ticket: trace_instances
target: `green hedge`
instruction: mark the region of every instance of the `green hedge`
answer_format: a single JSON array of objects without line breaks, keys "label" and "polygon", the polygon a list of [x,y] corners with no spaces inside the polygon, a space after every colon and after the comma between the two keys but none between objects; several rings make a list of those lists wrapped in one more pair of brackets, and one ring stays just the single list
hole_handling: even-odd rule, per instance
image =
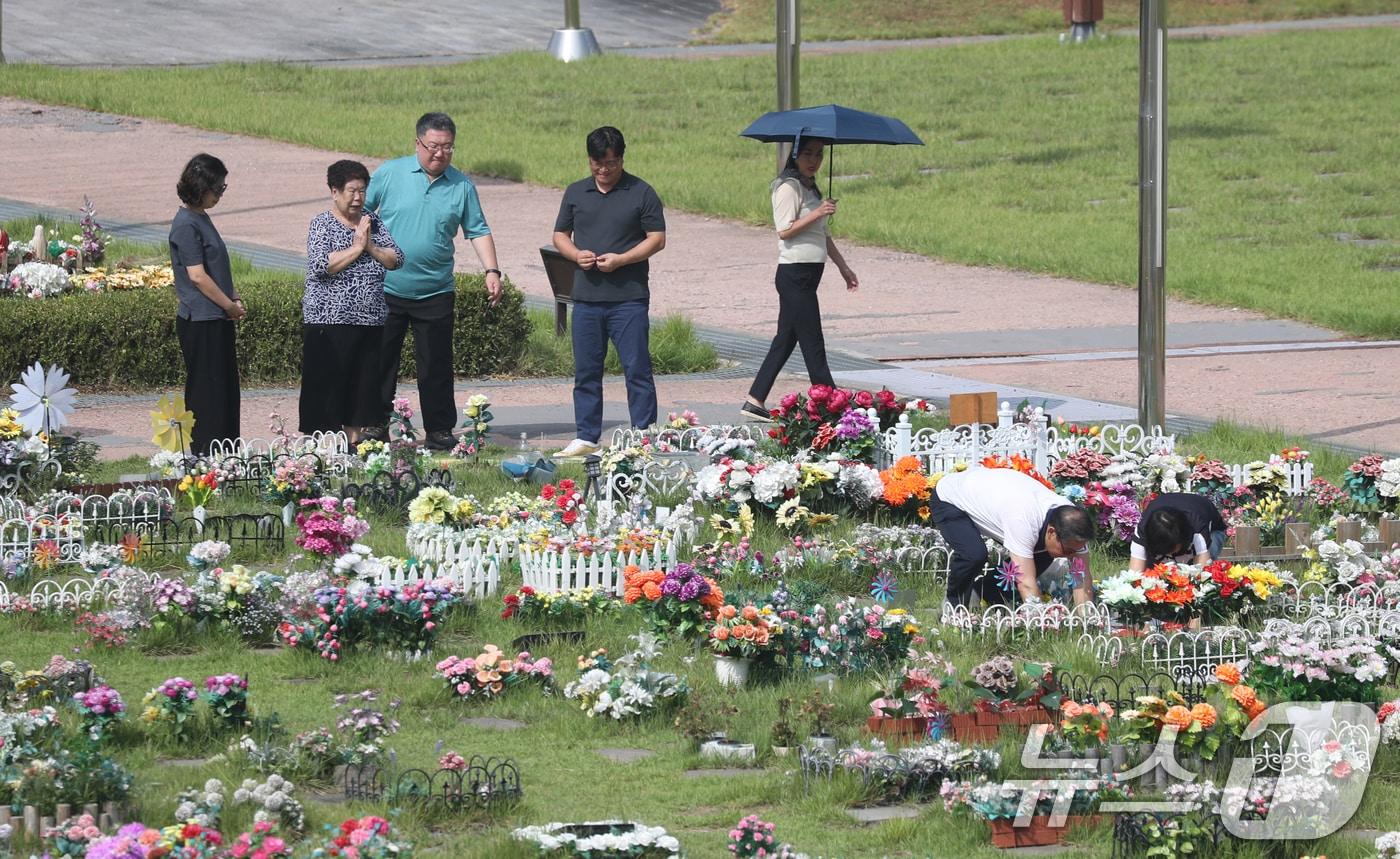
[{"label": "green hedge", "polygon": [[[183,386],[183,362],[175,332],[176,301],[173,289],[119,292],[41,300],[9,298],[0,301],[0,382],[16,381],[22,369],[38,361],[65,367],[72,375],[74,384],[84,391],[149,389]],[[290,383],[301,379],[301,301],[304,279],[295,273],[258,271],[237,282],[250,314],[237,328],[241,377],[244,385]],[[519,363],[529,339],[530,328],[520,291],[507,287],[499,306],[490,307],[482,276],[458,275],[454,340],[454,371],[457,376],[478,377],[511,373]],[[411,333],[404,346],[402,372],[407,377],[415,374]]]}]

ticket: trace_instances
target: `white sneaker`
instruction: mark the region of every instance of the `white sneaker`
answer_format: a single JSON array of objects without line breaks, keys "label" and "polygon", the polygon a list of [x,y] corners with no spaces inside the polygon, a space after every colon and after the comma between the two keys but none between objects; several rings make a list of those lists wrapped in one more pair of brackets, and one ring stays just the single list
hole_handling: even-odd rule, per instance
[{"label": "white sneaker", "polygon": [[599,445],[579,438],[575,438],[555,456],[563,458],[585,457],[592,454],[598,453],[600,449]]}]

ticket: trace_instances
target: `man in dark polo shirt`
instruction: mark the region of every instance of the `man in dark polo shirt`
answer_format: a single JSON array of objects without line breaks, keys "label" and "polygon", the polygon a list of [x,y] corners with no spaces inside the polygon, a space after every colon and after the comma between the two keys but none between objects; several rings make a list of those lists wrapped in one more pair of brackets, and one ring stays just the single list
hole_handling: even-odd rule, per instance
[{"label": "man in dark polo shirt", "polygon": [[1220,555],[1227,533],[1227,524],[1213,502],[1206,496],[1193,493],[1163,493],[1150,502],[1144,511],[1130,545],[1130,572],[1140,572],[1162,561],[1205,565]]},{"label": "man in dark polo shirt", "polygon": [[560,253],[577,264],[573,289],[574,316],[572,338],[575,366],[574,405],[577,437],[558,454],[562,456],[585,456],[598,451],[602,428],[604,361],[609,338],[616,346],[626,381],[631,425],[642,429],[656,422],[657,403],[649,349],[649,311],[648,259],[665,247],[665,225],[662,204],[654,190],[643,180],[623,171],[625,141],[620,130],[606,125],[588,133],[586,145],[591,175],[566,188],[554,229],[553,244]]}]

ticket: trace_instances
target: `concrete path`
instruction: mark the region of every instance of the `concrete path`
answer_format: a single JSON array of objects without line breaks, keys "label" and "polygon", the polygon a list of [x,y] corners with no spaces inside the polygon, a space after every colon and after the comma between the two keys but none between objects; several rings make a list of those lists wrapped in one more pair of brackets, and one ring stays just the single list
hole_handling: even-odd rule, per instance
[{"label": "concrete path", "polygon": [[[1055,412],[1074,419],[1125,419],[1135,412],[1135,362],[1097,353],[1129,348],[1137,310],[1134,290],[1007,271],[949,264],[884,248],[852,246],[845,253],[866,286],[849,294],[829,275],[822,297],[827,337],[842,384],[885,385],[912,395],[939,396],[958,390],[996,389],[1003,399],[1046,401]],[[324,166],[343,154],[159,123],[0,99],[0,197],[73,212],[89,194],[102,217],[118,222],[164,226],[177,205],[172,189],[180,166],[195,151],[212,151],[230,165],[230,192],[212,215],[227,240],[272,249],[282,258],[303,251],[306,222],[325,207]],[[1169,345],[1197,350],[1168,360],[1168,409],[1180,416],[1205,420],[1221,417],[1288,430],[1355,447],[1400,450],[1400,348],[1393,345],[1318,349],[1316,343],[1351,340],[1328,330],[1244,311],[1169,301]],[[775,243],[770,230],[674,211],[669,216],[668,247],[653,263],[654,314],[680,312],[706,327],[744,361],[755,362],[776,321],[772,283]],[[507,275],[527,295],[544,302],[550,294],[537,249],[548,240],[560,191],[497,180],[482,180],[479,187]],[[703,393],[689,394],[683,383],[662,386],[662,412],[684,403],[714,402],[715,411],[704,418],[728,420],[747,388],[747,378],[706,381]],[[1008,308],[1058,307],[1063,328],[1045,329],[1040,315]],[[456,257],[464,271],[476,268],[475,257],[463,241]],[[1095,353],[1076,361],[1045,361],[1044,353]],[[1278,352],[1201,348],[1261,343]],[[567,419],[567,389],[551,392]],[[928,360],[985,356],[948,367]]]},{"label": "concrete path", "polygon": [[[544,50],[555,28],[563,27],[563,4],[557,0],[523,0],[437,4],[400,0],[245,0],[235,3],[186,4],[169,0],[109,0],[96,8],[86,0],[5,0],[4,52],[9,62],[34,62],[55,65],[158,65],[270,60],[313,62],[414,62],[456,60],[514,51]],[[720,10],[720,0],[584,0],[581,25],[592,29],[604,50],[636,46],[677,46],[689,40],[691,32]]]}]

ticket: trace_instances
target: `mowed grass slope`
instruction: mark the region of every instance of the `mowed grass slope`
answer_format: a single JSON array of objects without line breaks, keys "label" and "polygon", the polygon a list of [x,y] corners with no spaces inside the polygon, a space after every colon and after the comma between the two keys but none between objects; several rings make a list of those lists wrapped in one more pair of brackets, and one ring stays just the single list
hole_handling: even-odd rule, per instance
[{"label": "mowed grass slope", "polygon": [[[980,0],[970,3],[947,0],[803,0],[801,26],[804,39],[811,41],[858,39],[898,39],[1010,33],[1056,32],[1065,28],[1060,4],[1051,0]],[[1398,0],[1172,0],[1165,4],[1169,26],[1178,27],[1212,24],[1400,13]],[[697,34],[697,41],[716,43],[772,42],[775,29],[775,8],[771,0],[726,0],[724,11],[714,16],[708,27]],[[1111,0],[1105,3],[1103,26],[1110,29],[1137,26],[1140,3]]]},{"label": "mowed grass slope", "polygon": [[[1374,29],[1174,43],[1169,50],[1169,289],[1178,296],[1316,322],[1362,336],[1400,337],[1400,164],[1395,157],[1396,29]],[[193,69],[101,71],[8,66],[0,82],[4,94],[380,156],[410,152],[413,120],[426,109],[448,110],[460,123],[458,165],[469,171],[561,186],[583,173],[583,135],[599,124],[615,124],[629,135],[628,169],[652,182],[669,206],[765,223],[773,150],[736,133],[773,104],[772,63],[767,57],[688,62],[607,56],[579,65],[523,54],[455,66],[354,70],[262,64]],[[835,150],[836,193],[842,202],[835,234],[956,261],[1050,273],[1104,283],[1135,284],[1137,247],[1137,45],[1120,38],[1068,50],[1048,38],[984,45],[806,59],[801,84],[805,104],[836,102],[902,117],[928,142],[926,147],[845,146]],[[1093,313],[1087,308],[1055,308],[1057,322]]]}]

